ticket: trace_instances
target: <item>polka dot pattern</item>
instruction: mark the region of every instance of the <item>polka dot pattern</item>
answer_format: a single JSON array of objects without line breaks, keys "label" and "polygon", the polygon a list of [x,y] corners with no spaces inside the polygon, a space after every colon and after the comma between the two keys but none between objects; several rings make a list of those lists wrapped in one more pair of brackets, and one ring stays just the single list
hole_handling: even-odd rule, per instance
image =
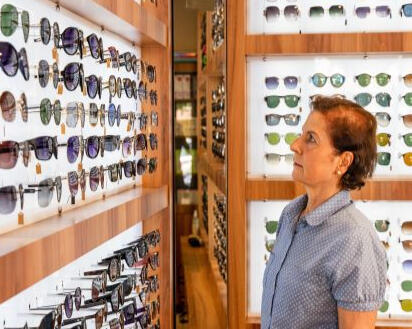
[{"label": "polka dot pattern", "polygon": [[292,201],[282,212],[278,227],[275,246],[264,271],[261,316],[261,329],[282,329],[286,328],[303,329],[327,329],[338,328],[337,307],[355,311],[366,311],[377,310],[383,302],[386,284],[386,256],[385,251],[371,223],[353,204],[348,191],[340,191],[314,210],[299,219],[300,212],[306,206],[307,196],[303,195]]}]

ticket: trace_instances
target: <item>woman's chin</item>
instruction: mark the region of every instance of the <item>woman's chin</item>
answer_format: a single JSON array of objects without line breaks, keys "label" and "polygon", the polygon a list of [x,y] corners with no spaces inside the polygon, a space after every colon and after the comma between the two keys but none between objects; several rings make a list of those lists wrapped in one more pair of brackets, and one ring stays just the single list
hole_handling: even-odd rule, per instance
[{"label": "woman's chin", "polygon": [[295,166],[293,167],[292,176],[293,180],[297,182],[302,182],[302,173],[303,175],[302,168],[300,167]]}]

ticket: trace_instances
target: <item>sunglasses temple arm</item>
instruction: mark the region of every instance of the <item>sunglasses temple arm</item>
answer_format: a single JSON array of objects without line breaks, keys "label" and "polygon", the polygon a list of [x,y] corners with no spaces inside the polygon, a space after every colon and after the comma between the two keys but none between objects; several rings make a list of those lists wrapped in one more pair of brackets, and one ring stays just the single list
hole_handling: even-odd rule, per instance
[{"label": "sunglasses temple arm", "polygon": [[105,272],[107,272],[107,270],[105,269],[100,269],[102,270],[88,271],[84,272],[83,274],[84,276],[88,276],[99,275]]},{"label": "sunglasses temple arm", "polygon": [[86,300],[84,301],[84,305],[81,306],[81,308],[89,308],[101,305],[104,305],[106,303],[106,299],[103,297],[102,296],[99,300],[95,301],[91,300],[93,299]]}]

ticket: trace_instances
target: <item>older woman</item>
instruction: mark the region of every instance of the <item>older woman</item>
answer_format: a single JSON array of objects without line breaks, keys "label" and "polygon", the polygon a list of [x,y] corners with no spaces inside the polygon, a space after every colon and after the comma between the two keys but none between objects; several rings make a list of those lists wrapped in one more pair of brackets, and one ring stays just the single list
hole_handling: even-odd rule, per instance
[{"label": "older woman", "polygon": [[374,328],[377,311],[383,302],[386,283],[386,257],[384,248],[379,239],[372,224],[354,205],[350,197],[350,190],[361,188],[365,183],[365,179],[372,176],[376,163],[376,122],[375,117],[355,103],[344,99],[317,96],[312,103],[312,111],[303,127],[302,135],[290,146],[294,154],[293,179],[304,185],[306,193],[290,202],[282,212],[278,226],[276,243],[266,267],[264,277],[261,316],[261,329],[370,329]]}]

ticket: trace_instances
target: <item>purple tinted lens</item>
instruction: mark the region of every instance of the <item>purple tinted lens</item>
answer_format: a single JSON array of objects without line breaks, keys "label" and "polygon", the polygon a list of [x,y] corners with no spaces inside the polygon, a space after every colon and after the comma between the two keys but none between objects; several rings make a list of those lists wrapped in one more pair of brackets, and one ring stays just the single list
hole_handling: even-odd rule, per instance
[{"label": "purple tinted lens", "polygon": [[0,188],[0,214],[8,214],[12,213],[15,209],[17,200],[17,192],[15,187],[13,186],[8,186]]},{"label": "purple tinted lens", "polygon": [[92,190],[93,192],[97,190],[99,183],[99,169],[96,167],[92,167],[90,171],[89,178],[91,192]]},{"label": "purple tinted lens", "polygon": [[90,75],[86,80],[87,92],[89,97],[91,98],[95,98],[97,94],[98,88],[97,89],[98,83],[98,78],[94,75]]},{"label": "purple tinted lens", "polygon": [[31,140],[31,142],[35,150],[35,155],[38,160],[48,160],[51,158],[53,151],[53,141],[51,137],[46,136],[42,136]]},{"label": "purple tinted lens", "polygon": [[73,313],[73,296],[71,294],[67,294],[65,298],[64,305],[65,313],[67,318],[71,318],[71,317]]},{"label": "purple tinted lens", "polygon": [[138,175],[143,175],[145,173],[147,165],[146,159],[144,158],[140,159],[139,159],[136,166],[136,170]]},{"label": "purple tinted lens", "polygon": [[40,22],[40,33],[42,42],[46,45],[49,43],[51,36],[51,28],[49,20],[46,18],[42,18]]},{"label": "purple tinted lens", "polygon": [[74,55],[77,51],[78,49],[79,33],[77,28],[71,27],[67,27],[63,32],[61,38],[63,47],[66,53],[70,55]]},{"label": "purple tinted lens", "polygon": [[279,17],[280,15],[280,11],[278,7],[274,6],[270,6],[266,8],[265,13],[266,18],[268,22],[273,21]]},{"label": "purple tinted lens", "polygon": [[69,138],[67,142],[67,156],[69,163],[73,163],[77,160],[79,153],[80,146],[80,142],[78,136],[73,136]]},{"label": "purple tinted lens", "polygon": [[132,142],[130,138],[129,137],[125,137],[123,141],[122,152],[124,157],[130,156],[132,147]]},{"label": "purple tinted lens", "polygon": [[92,136],[88,138],[87,137],[86,154],[87,154],[89,158],[93,159],[96,158],[99,152],[99,138],[96,136]]},{"label": "purple tinted lens", "polygon": [[140,134],[138,135],[137,136],[137,140],[135,146],[136,151],[140,151],[146,149],[147,145],[147,140],[145,135],[144,134]]},{"label": "purple tinted lens", "polygon": [[366,18],[370,13],[370,7],[357,7],[355,10],[355,12],[358,18]]},{"label": "purple tinted lens", "polygon": [[297,77],[292,76],[288,76],[284,78],[284,83],[286,88],[289,89],[293,89],[297,87],[298,79]]},{"label": "purple tinted lens", "polygon": [[133,165],[131,161],[128,161],[123,164],[124,168],[124,172],[126,177],[129,178],[132,176],[133,172]]},{"label": "purple tinted lens", "polygon": [[117,126],[120,126],[121,120],[121,105],[119,104],[117,108],[116,116],[116,120]]},{"label": "purple tinted lens", "polygon": [[132,85],[132,84],[130,79],[124,79],[123,83],[126,94],[127,97],[130,98],[133,96]]},{"label": "purple tinted lens", "polygon": [[97,36],[95,34],[91,34],[87,39],[92,57],[96,59],[100,58],[99,57],[99,44]]},{"label": "purple tinted lens", "polygon": [[110,126],[113,126],[116,120],[116,108],[114,104],[112,103],[109,104],[108,113],[108,121]]},{"label": "purple tinted lens", "polygon": [[45,60],[41,60],[39,61],[38,70],[38,76],[39,82],[41,87],[44,88],[47,86],[49,79],[49,65],[47,61]]},{"label": "purple tinted lens", "polygon": [[70,91],[71,91],[75,90],[79,83],[80,78],[79,73],[80,68],[78,63],[71,63],[67,65],[66,66],[64,70],[64,81],[66,88]]},{"label": "purple tinted lens", "polygon": [[72,196],[75,196],[77,194],[78,190],[78,176],[76,172],[73,171],[68,173],[68,183],[70,192]]},{"label": "purple tinted lens", "polygon": [[402,265],[404,272],[411,274],[412,274],[412,260],[405,260],[402,264]]},{"label": "purple tinted lens", "polygon": [[15,76],[17,72],[18,68],[18,58],[16,49],[9,43],[7,42],[0,42],[0,51],[1,55],[0,59],[2,68],[5,74],[9,76]]},{"label": "purple tinted lens", "polygon": [[267,77],[265,80],[265,84],[267,89],[275,89],[277,88],[279,84],[279,80],[278,77]]},{"label": "purple tinted lens", "polygon": [[385,6],[377,6],[375,10],[376,10],[376,12],[377,16],[382,17],[386,17],[390,15],[391,11],[389,7],[390,6],[383,5]]},{"label": "purple tinted lens", "polygon": [[25,48],[21,48],[20,52],[19,53],[19,66],[20,70],[23,75],[23,76],[26,81],[29,80],[30,73],[29,72],[29,66],[27,58],[27,54]]},{"label": "purple tinted lens", "polygon": [[290,18],[295,19],[299,16],[299,10],[297,6],[293,5],[289,5],[284,8],[284,14],[286,18]]}]

